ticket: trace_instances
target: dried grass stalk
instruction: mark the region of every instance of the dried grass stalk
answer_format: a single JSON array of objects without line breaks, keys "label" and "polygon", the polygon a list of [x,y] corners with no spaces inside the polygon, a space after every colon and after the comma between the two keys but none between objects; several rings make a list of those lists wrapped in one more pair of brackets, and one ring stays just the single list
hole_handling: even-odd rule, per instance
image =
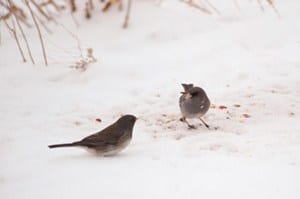
[{"label": "dried grass stalk", "polygon": [[96,62],[97,60],[93,55],[93,50],[92,48],[88,48],[87,51],[87,55],[83,58],[82,58],[77,62],[73,63],[75,64],[70,66],[72,68],[74,68],[81,71],[82,72],[86,71],[88,66],[92,63]]},{"label": "dried grass stalk", "polygon": [[11,33],[13,36],[13,37],[15,40],[20,53],[23,60],[23,62],[24,62],[28,61],[26,59],[20,43],[16,32],[15,24],[12,18],[12,22],[13,26],[12,27],[8,24],[6,20],[3,20],[7,28]]},{"label": "dried grass stalk", "polygon": [[212,12],[206,8],[201,6],[193,1],[194,0],[184,0],[183,2],[190,6],[200,10],[201,11],[207,14],[212,14]]},{"label": "dried grass stalk", "polygon": [[29,3],[28,0],[25,0],[25,3],[30,12],[32,18],[38,33],[42,49],[44,60],[46,67],[48,64],[47,57],[44,43],[41,31],[37,21],[34,12],[33,14],[32,8],[31,8]]},{"label": "dried grass stalk", "polygon": [[128,1],[127,6],[125,18],[123,25],[123,28],[127,28],[128,26],[130,14],[131,8],[131,2],[132,4],[131,0],[126,0]]},{"label": "dried grass stalk", "polygon": [[[28,53],[29,56],[32,63],[35,64],[35,62],[32,55],[31,51],[26,35],[23,30],[22,26],[19,21],[19,19],[16,14],[15,12],[11,13],[13,14],[16,22],[20,31],[25,42]],[[8,0],[8,2],[11,8],[12,6],[13,8],[13,2],[12,4],[11,0]]]},{"label": "dried grass stalk", "polygon": [[274,0],[267,0],[268,4],[272,7],[274,11],[277,15],[280,19],[280,14],[276,7],[275,8]]}]

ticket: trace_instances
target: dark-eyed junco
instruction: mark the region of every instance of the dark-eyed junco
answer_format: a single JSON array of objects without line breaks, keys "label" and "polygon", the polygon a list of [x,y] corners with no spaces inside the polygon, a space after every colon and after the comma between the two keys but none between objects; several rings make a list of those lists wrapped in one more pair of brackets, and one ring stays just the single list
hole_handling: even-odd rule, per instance
[{"label": "dark-eyed junco", "polygon": [[189,128],[195,128],[195,126],[188,123],[187,118],[199,118],[204,125],[209,129],[209,125],[201,118],[208,110],[210,106],[210,101],[205,92],[202,88],[198,87],[194,87],[194,85],[192,84],[182,84],[184,91],[180,97],[179,102],[181,112],[183,117],[180,120],[184,122],[188,125]]},{"label": "dark-eyed junco", "polygon": [[86,137],[79,141],[63,144],[49,145],[48,148],[65,147],[81,147],[85,148],[89,151],[93,152],[98,155],[109,156],[114,155],[126,148],[130,142],[132,138],[132,134],[134,125],[137,118],[132,115],[124,115],[111,125],[100,131],[96,133]]}]

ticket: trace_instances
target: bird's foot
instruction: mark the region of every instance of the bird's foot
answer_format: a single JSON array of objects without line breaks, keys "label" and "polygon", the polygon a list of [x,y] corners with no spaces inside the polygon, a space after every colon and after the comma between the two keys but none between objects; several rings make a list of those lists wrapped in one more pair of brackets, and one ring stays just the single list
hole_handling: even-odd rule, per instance
[{"label": "bird's foot", "polygon": [[181,122],[185,122],[186,121],[184,117],[183,117],[179,119]]},{"label": "bird's foot", "polygon": [[210,129],[210,126],[201,118],[199,118],[203,124],[204,124],[206,128]]},{"label": "bird's foot", "polygon": [[208,124],[204,124],[206,128],[210,129],[210,126]]},{"label": "bird's foot", "polygon": [[197,128],[193,125],[190,125],[189,123],[188,128],[191,129],[195,129]]}]

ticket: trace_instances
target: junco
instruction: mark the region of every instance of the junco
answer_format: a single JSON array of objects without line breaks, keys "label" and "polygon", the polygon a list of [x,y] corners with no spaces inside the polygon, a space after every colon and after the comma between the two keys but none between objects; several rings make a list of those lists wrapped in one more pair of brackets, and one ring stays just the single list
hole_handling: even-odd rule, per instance
[{"label": "junco", "polygon": [[126,148],[130,142],[132,138],[132,134],[134,125],[137,118],[132,115],[124,115],[111,125],[100,131],[84,138],[82,140],[70,143],[51,145],[47,146],[50,148],[65,147],[82,147],[98,155],[105,156],[109,156],[114,155]]},{"label": "junco", "polygon": [[194,85],[192,84],[182,84],[183,88],[184,88],[184,92],[181,92],[182,95],[180,96],[179,101],[180,109],[183,117],[180,120],[184,122],[188,125],[189,128],[195,128],[195,126],[188,123],[187,118],[199,118],[204,125],[209,129],[209,125],[201,118],[208,110],[210,106],[210,101],[205,92],[202,88],[198,87],[194,87]]}]

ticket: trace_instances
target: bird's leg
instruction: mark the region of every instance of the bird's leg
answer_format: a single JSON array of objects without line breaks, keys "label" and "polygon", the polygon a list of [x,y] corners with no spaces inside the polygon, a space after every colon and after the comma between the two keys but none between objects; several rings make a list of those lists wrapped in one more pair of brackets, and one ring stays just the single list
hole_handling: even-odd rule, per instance
[{"label": "bird's leg", "polygon": [[201,121],[206,127],[207,128],[209,129],[209,125],[201,118],[199,118]]},{"label": "bird's leg", "polygon": [[195,129],[197,128],[193,125],[189,124],[185,117],[184,117],[180,118],[181,123],[182,122],[185,122],[188,126],[190,129]]}]

